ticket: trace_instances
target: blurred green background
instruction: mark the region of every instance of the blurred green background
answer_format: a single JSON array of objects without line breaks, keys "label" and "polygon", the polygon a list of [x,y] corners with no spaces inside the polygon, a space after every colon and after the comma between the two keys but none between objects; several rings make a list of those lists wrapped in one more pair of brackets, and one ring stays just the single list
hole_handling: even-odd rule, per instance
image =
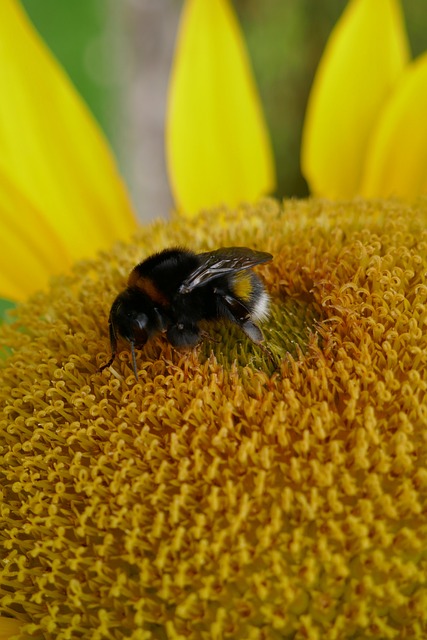
[{"label": "blurred green background", "polygon": [[[143,219],[167,213],[171,204],[164,167],[162,129],[158,114],[163,115],[174,36],[183,0],[73,0],[23,0],[23,4],[40,33],[65,68],[109,138]],[[277,196],[305,196],[307,188],[299,167],[299,153],[304,113],[313,76],[328,35],[346,5],[346,0],[234,0],[234,4],[245,35],[273,142],[278,175]],[[427,49],[427,6],[424,0],[402,0],[413,56]]]}]

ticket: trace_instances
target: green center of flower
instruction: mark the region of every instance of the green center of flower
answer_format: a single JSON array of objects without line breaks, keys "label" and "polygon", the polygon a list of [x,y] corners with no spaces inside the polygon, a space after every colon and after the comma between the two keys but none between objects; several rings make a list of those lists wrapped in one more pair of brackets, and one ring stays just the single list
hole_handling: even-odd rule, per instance
[{"label": "green center of flower", "polygon": [[239,368],[249,366],[262,371],[271,376],[277,368],[277,364],[288,357],[297,358],[301,353],[305,353],[308,347],[310,335],[316,332],[317,324],[317,317],[313,303],[298,299],[285,296],[283,300],[275,296],[271,301],[269,318],[261,325],[265,340],[261,345],[257,345],[244,335],[240,329],[229,322],[216,323],[207,327],[213,340],[205,339],[200,350],[201,361],[205,361],[213,354],[220,365],[227,368],[236,363]]}]

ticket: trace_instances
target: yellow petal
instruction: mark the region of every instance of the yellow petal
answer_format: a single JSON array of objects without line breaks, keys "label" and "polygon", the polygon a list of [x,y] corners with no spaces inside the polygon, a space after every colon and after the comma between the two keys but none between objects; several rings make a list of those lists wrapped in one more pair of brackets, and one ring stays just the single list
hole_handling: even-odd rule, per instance
[{"label": "yellow petal", "polygon": [[44,287],[47,283],[50,275],[68,270],[72,264],[72,260],[66,246],[52,228],[48,221],[11,181],[4,169],[3,164],[0,160],[0,212],[2,224],[2,232],[0,242],[0,297],[18,301],[22,301],[35,291]]},{"label": "yellow petal", "polygon": [[223,203],[233,206],[242,201],[253,201],[274,189],[275,179],[272,151],[257,92],[240,30],[228,0],[186,0],[183,12],[171,80],[168,101],[166,151],[171,186],[177,207],[192,215],[202,208]]},{"label": "yellow petal", "polygon": [[[15,0],[0,0],[0,73],[2,93],[0,104],[0,145],[2,166],[7,168],[9,180],[44,217],[55,235],[62,238],[67,252],[73,260],[90,255],[100,248],[108,247],[114,240],[128,237],[136,225],[125,189],[105,140],[92,117],[77,95],[69,81],[45,47]],[[31,218],[24,218],[21,222],[31,227],[37,233],[36,226]],[[8,230],[2,222],[2,242]],[[46,244],[46,254],[53,249]],[[18,216],[26,215],[21,211]]]},{"label": "yellow petal", "polygon": [[352,0],[332,32],[317,72],[309,101],[304,129],[302,152],[302,169],[313,193],[333,198],[350,197],[359,192],[366,147],[379,112],[408,60],[409,52],[400,6],[397,0]]},{"label": "yellow petal", "polygon": [[385,197],[391,195],[408,198],[427,193],[427,54],[425,54],[407,68],[385,108],[375,129],[367,158],[361,193],[368,197]]}]

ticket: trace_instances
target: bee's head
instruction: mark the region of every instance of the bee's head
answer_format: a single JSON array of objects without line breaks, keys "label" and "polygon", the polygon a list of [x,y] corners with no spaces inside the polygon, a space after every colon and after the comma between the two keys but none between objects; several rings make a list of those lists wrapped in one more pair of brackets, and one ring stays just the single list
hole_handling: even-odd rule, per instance
[{"label": "bee's head", "polygon": [[111,308],[110,315],[110,321],[114,328],[116,333],[133,345],[138,348],[143,347],[152,334],[162,329],[159,315],[151,299],[147,296],[138,291],[128,288],[117,296]]}]

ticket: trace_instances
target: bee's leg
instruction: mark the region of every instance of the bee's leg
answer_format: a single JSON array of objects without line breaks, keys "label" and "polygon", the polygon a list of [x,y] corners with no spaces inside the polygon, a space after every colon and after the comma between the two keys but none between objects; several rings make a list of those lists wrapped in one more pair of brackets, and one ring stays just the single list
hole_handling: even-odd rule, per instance
[{"label": "bee's leg", "polygon": [[242,330],[261,350],[267,357],[276,368],[277,362],[273,354],[267,346],[263,344],[264,340],[264,336],[262,332],[259,327],[249,320],[240,325]]},{"label": "bee's leg", "polygon": [[269,349],[263,344],[264,336],[261,330],[251,319],[250,313],[247,307],[238,299],[228,294],[216,292],[220,295],[221,301],[231,316],[233,321],[237,324],[252,342],[256,344],[273,363],[276,364],[275,358]]},{"label": "bee's leg", "polygon": [[209,333],[207,331],[201,330],[200,333],[200,337],[203,339],[208,340],[212,342],[218,343],[222,342],[220,338],[215,338]]},{"label": "bee's leg", "polygon": [[200,342],[201,336],[200,330],[196,324],[192,323],[186,323],[178,322],[178,323],[170,325],[167,330],[167,338],[171,345],[175,347],[188,348],[194,347]]},{"label": "bee's leg", "polygon": [[98,371],[101,372],[108,367],[113,363],[116,357],[117,351],[117,338],[114,325],[110,319],[109,324],[109,332],[111,351],[111,356],[107,363],[99,367]]},{"label": "bee's leg", "polygon": [[229,294],[216,290],[216,292],[219,297],[221,302],[228,313],[227,314],[246,334],[253,342],[258,343],[264,339],[261,330],[252,322],[249,309],[239,300]]},{"label": "bee's leg", "polygon": [[136,344],[132,341],[130,342],[131,350],[132,362],[132,366],[136,381],[138,381],[138,372],[136,360],[135,345]]}]

